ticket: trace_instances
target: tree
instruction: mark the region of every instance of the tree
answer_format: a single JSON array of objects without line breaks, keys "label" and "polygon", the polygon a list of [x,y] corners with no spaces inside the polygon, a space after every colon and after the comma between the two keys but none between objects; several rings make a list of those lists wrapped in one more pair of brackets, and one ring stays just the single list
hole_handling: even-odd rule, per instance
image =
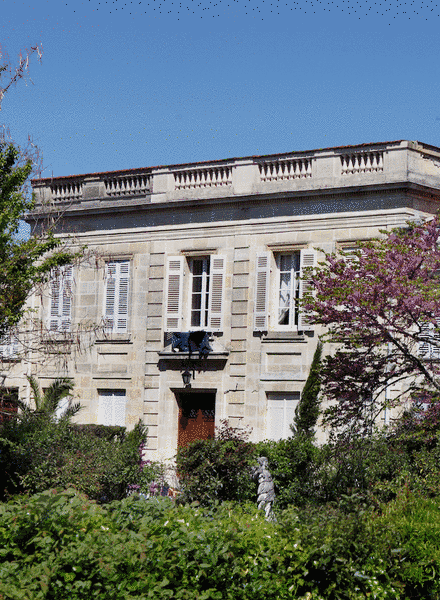
[{"label": "tree", "polygon": [[33,199],[26,196],[22,189],[32,170],[30,161],[23,166],[16,165],[20,152],[11,144],[0,144],[0,339],[19,323],[23,316],[27,299],[37,286],[49,281],[52,268],[70,263],[73,259],[72,253],[64,249],[57,251],[61,241],[56,239],[50,230],[38,235],[33,235],[25,240],[19,239],[18,234],[21,219],[34,205]]},{"label": "tree", "polygon": [[[29,138],[28,148],[21,148],[13,142],[9,134],[0,139],[0,344],[8,344],[11,340],[11,332],[15,338],[24,336],[18,336],[17,328],[26,311],[26,302],[32,293],[50,280],[53,269],[72,263],[82,255],[82,251],[74,253],[66,247],[66,243],[55,237],[49,224],[45,227],[39,222],[39,233],[35,232],[24,240],[20,234],[20,227],[25,217],[34,207],[35,203],[29,189],[29,177],[39,172],[41,160],[38,150]],[[19,56],[18,66],[13,67],[7,59],[0,66],[0,78],[7,76],[6,84],[0,84],[0,107],[5,94],[27,73],[30,56],[36,52],[41,59],[42,50],[39,44]],[[5,55],[0,46],[0,61]]]},{"label": "tree", "polygon": [[36,377],[31,375],[27,377],[32,390],[35,407],[34,411],[26,404],[19,401],[20,407],[23,412],[34,412],[43,416],[53,419],[57,416],[59,409],[62,408],[60,419],[68,421],[82,409],[80,403],[72,404],[68,403],[64,406],[63,400],[69,400],[72,396],[72,392],[74,385],[73,381],[68,378],[61,378],[57,379],[43,392],[41,391]]},{"label": "tree", "polygon": [[309,374],[304,387],[299,404],[296,408],[295,413],[294,423],[291,427],[293,432],[303,434],[309,437],[313,436],[315,427],[320,411],[320,401],[319,397],[321,385],[320,372],[322,349],[322,343],[318,342],[313,358]]},{"label": "tree", "polygon": [[[322,369],[323,394],[331,403],[324,416],[324,422],[344,432],[368,433],[383,408],[404,402],[408,397],[424,395],[425,403],[440,391],[440,363],[435,359],[440,358],[440,272],[439,217],[424,222],[408,223],[406,227],[390,231],[382,231],[383,238],[358,243],[356,252],[326,255],[326,261],[310,274],[315,290],[314,296],[309,296],[304,304],[313,322],[327,327],[322,339],[335,345],[335,352],[324,359]],[[401,390],[391,401],[385,392],[391,385]]]}]

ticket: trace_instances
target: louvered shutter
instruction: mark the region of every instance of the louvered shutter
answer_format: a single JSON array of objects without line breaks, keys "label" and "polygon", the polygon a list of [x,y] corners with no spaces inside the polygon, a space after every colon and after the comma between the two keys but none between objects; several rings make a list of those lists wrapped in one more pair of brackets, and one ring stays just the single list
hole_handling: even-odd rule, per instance
[{"label": "louvered shutter", "polygon": [[106,287],[104,313],[105,329],[107,332],[124,333],[128,331],[128,309],[129,289],[130,261],[113,261],[106,264]]},{"label": "louvered shutter", "polygon": [[[314,267],[317,263],[317,251],[310,249],[304,249],[300,251],[300,271],[299,294],[300,301],[305,299],[313,294],[313,286],[310,279],[304,279],[304,269],[307,267]],[[300,308],[298,319],[298,330],[300,331],[313,330],[313,325],[309,323],[304,311]]]},{"label": "louvered shutter", "polygon": [[268,439],[275,440],[286,439],[293,435],[290,426],[294,421],[295,415],[295,411],[299,403],[300,395],[298,392],[288,392],[284,393],[270,392],[267,397],[267,433]]},{"label": "louvered shutter", "polygon": [[61,303],[60,310],[60,329],[66,332],[71,330],[71,312],[72,304],[73,282],[73,266],[68,266],[64,268],[61,278],[62,286],[60,296]]},{"label": "louvered shutter", "polygon": [[183,257],[180,256],[176,257],[169,257],[167,265],[167,278],[166,299],[165,332],[177,332],[181,331],[182,313],[182,295],[183,273]]},{"label": "louvered shutter", "polygon": [[225,268],[226,260],[225,256],[217,255],[211,256],[210,269],[209,309],[208,312],[208,327],[209,331],[218,332],[223,330],[223,301],[225,277]]},{"label": "louvered shutter", "polygon": [[68,266],[53,270],[50,286],[50,307],[48,327],[50,331],[70,331],[71,327],[71,314],[72,304],[73,282],[73,266]]},{"label": "louvered shutter", "polygon": [[436,327],[433,333],[433,337],[435,341],[435,345],[431,343],[431,358],[434,359],[439,359],[440,357],[440,317],[436,317]]},{"label": "louvered shutter", "polygon": [[[440,334],[436,329],[434,323],[430,323],[426,323],[421,326],[420,336],[421,340],[418,346],[418,355],[426,359],[440,359]],[[438,329],[440,326],[440,317],[436,319],[437,327]],[[435,339],[435,343],[431,343],[434,341]]]},{"label": "louvered shutter", "polygon": [[109,332],[113,331],[115,319],[116,293],[116,263],[112,262],[106,264],[106,284],[105,303],[104,312],[105,330]]},{"label": "louvered shutter", "polygon": [[116,325],[115,331],[118,333],[125,333],[128,329],[128,309],[129,287],[129,283],[130,265],[129,261],[120,261],[117,266],[117,291],[118,291],[115,317]]},{"label": "louvered shutter", "polygon": [[101,391],[99,395],[98,418],[98,423],[103,425],[118,426],[125,426],[126,396],[125,391],[114,390],[114,391]]},{"label": "louvered shutter", "polygon": [[256,260],[256,272],[255,295],[254,320],[254,331],[268,331],[268,292],[270,269],[270,253],[268,252],[258,253]]}]

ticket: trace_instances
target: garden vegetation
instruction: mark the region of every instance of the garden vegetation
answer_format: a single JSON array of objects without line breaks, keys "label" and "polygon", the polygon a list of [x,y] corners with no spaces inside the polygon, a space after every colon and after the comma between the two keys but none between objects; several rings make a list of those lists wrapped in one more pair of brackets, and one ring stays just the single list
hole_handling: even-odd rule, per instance
[{"label": "garden vegetation", "polygon": [[[315,322],[327,326],[326,340],[338,345],[335,354],[321,358],[322,346],[318,347],[289,439],[251,443],[247,432],[222,423],[213,440],[195,441],[176,454],[180,493],[176,501],[163,496],[168,488],[164,466],[142,459],[147,430],[140,422],[128,433],[124,428],[73,424],[70,419],[81,407],[70,403],[62,415],[56,414],[59,403],[73,392],[70,380],[58,380],[43,394],[33,378],[34,407],[22,405],[20,412],[5,414],[0,426],[0,600],[210,600],[386,600],[440,600],[440,362],[440,351],[439,220],[385,233],[382,239],[365,243],[350,257],[331,255],[312,276],[317,296],[307,298],[306,306]],[[30,161],[17,165],[18,151],[12,144],[0,144],[0,288],[0,338],[14,328],[24,313],[27,296],[36,286],[48,280],[52,268],[72,261],[50,233],[22,242],[16,240],[20,219],[34,204],[20,191],[32,168]],[[267,456],[275,487],[274,520],[268,521],[256,507],[256,484],[250,477],[258,456]],[[322,416],[333,433],[328,443],[318,448],[314,436],[322,398],[337,400]],[[404,411],[390,426],[377,430],[374,425],[381,410],[399,407]],[[403,395],[390,401],[384,390],[396,382],[406,382]],[[11,83],[23,75],[24,61],[16,71]],[[0,87],[0,101],[10,86]]]}]

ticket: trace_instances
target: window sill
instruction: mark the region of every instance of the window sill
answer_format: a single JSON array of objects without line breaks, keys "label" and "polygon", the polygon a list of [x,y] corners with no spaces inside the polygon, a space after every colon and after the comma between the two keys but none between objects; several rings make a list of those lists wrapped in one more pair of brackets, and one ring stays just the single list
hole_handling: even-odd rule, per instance
[{"label": "window sill", "polygon": [[127,333],[107,333],[107,334],[100,332],[100,333],[95,342],[97,344],[127,344],[132,342],[131,338],[131,334]]},{"label": "window sill", "polygon": [[261,341],[264,343],[272,342],[277,343],[290,342],[305,343],[306,339],[305,335],[296,331],[270,331],[265,333],[261,337]]},{"label": "window sill", "polygon": [[228,351],[215,352],[215,351],[210,352],[205,358],[199,358],[198,352],[188,353],[190,352],[174,352],[170,350],[165,350],[157,352],[161,360],[167,360],[176,361],[184,359],[190,359],[193,361],[205,361],[226,360],[229,355]]}]

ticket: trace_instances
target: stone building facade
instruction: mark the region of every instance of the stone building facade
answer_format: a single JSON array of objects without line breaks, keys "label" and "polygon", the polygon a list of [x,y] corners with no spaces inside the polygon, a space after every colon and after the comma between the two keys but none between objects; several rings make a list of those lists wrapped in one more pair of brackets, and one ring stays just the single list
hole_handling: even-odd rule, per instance
[{"label": "stone building facade", "polygon": [[[297,304],[308,283],[300,280],[302,269],[324,258],[320,251],[332,252],[378,235],[380,230],[403,225],[407,220],[432,215],[438,210],[440,194],[440,149],[416,142],[399,141],[280,154],[34,180],[38,218],[60,213],[59,234],[74,234],[75,243],[86,244],[97,260],[63,271],[46,293],[31,300],[52,335],[67,335],[74,324],[89,322],[101,325],[87,352],[66,352],[62,364],[26,367],[37,373],[44,388],[57,376],[69,376],[75,379],[75,395],[85,407],[76,420],[81,422],[123,424],[130,428],[141,418],[148,427],[148,455],[153,459],[171,459],[178,446],[198,437],[208,437],[223,418],[235,426],[251,426],[251,440],[286,437],[306,379],[320,332],[307,323]],[[19,363],[9,372],[7,385],[20,387],[22,396],[27,394]],[[209,342],[204,352],[202,341]]]}]

